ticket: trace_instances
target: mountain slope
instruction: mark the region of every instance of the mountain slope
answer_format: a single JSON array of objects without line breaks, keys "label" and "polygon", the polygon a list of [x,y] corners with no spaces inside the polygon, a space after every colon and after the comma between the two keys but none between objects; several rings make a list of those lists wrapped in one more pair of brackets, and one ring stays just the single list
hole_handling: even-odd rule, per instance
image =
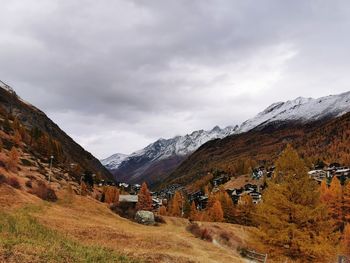
[{"label": "mountain slope", "polygon": [[202,178],[209,172],[219,170],[234,176],[238,176],[248,172],[251,166],[263,165],[270,166],[276,160],[280,153],[288,143],[295,147],[310,168],[320,159],[328,163],[336,162],[345,165],[350,166],[350,112],[339,117],[333,118],[324,118],[305,123],[288,120],[281,122],[277,125],[270,123],[263,126],[258,129],[254,129],[247,132],[230,136],[223,139],[214,140],[207,143],[202,146],[185,160],[171,175],[164,179],[163,183],[158,185],[166,185],[175,183],[179,183],[185,185],[190,185]]},{"label": "mountain slope", "polygon": [[120,153],[117,153],[105,159],[101,160],[102,165],[104,165],[107,169],[114,170],[112,169],[117,169],[120,165],[128,156],[128,155]]},{"label": "mountain slope", "polygon": [[[184,136],[179,136],[169,139],[160,139],[141,150],[130,155],[118,165],[118,162],[105,163],[106,167],[116,166],[112,171],[115,176],[117,181],[122,181],[130,183],[140,183],[144,181],[148,182],[151,186],[155,181],[161,181],[163,177],[171,172],[191,153],[200,147],[204,143],[210,140],[218,138],[222,138],[234,133],[237,127],[227,127],[223,129],[217,126],[209,131],[200,130]],[[112,161],[116,160],[110,157]]]},{"label": "mountain slope", "polygon": [[253,118],[246,121],[241,125],[237,131],[238,133],[245,132],[257,127],[262,127],[271,123],[275,123],[289,121],[297,121],[302,123],[340,116],[350,111],[350,92],[346,92],[338,95],[332,95],[316,99],[300,97],[294,100],[285,102],[278,102],[273,104],[257,115]]},{"label": "mountain slope", "polygon": [[[2,119],[8,118],[8,116],[18,119],[20,123],[24,125],[28,131],[25,137],[33,137],[32,131],[35,132],[37,138],[45,147],[50,140],[56,140],[62,151],[60,160],[58,164],[58,157],[54,155],[55,159],[54,164],[65,166],[66,170],[70,170],[73,163],[76,168],[79,167],[82,171],[77,170],[74,180],[80,180],[81,172],[88,170],[99,175],[104,178],[113,179],[113,177],[107,169],[90,153],[86,151],[62,130],[40,110],[18,97],[12,88],[0,81],[0,95],[1,115]],[[48,150],[47,154],[41,154],[28,147],[27,152],[39,158],[48,159],[52,153]]]}]

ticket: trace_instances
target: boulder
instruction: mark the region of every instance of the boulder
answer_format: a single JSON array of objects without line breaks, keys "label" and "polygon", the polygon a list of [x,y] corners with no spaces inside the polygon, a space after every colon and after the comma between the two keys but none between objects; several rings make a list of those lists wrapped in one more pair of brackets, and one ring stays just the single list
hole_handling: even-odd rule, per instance
[{"label": "boulder", "polygon": [[136,213],[135,218],[136,222],[140,223],[138,224],[150,225],[154,225],[155,223],[155,218],[153,213],[149,211],[145,211],[141,210]]}]

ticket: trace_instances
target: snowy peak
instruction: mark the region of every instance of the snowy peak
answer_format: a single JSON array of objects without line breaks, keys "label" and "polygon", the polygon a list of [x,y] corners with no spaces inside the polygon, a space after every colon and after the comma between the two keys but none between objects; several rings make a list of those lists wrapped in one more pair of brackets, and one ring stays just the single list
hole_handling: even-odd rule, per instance
[{"label": "snowy peak", "polygon": [[190,134],[183,136],[177,136],[170,139],[160,139],[144,148],[144,149],[133,154],[129,156],[129,158],[136,157],[144,154],[147,158],[154,160],[159,159],[164,159],[171,156],[178,155],[183,156],[189,154],[193,152],[206,142],[213,139],[222,138],[234,133],[238,127],[231,127],[231,126],[221,129],[218,125],[209,131],[201,130],[195,131]]},{"label": "snowy peak", "polygon": [[128,157],[128,155],[119,153],[117,153],[105,159],[101,160],[101,163],[107,168],[112,170],[118,168],[121,163]]},{"label": "snowy peak", "polygon": [[259,126],[263,126],[273,122],[286,121],[298,121],[305,122],[314,121],[329,117],[337,117],[350,111],[350,92],[328,96],[316,99],[299,97],[294,100],[283,102],[278,102],[271,105],[253,118],[248,120],[243,123],[238,130],[239,133],[246,132]]},{"label": "snowy peak", "polygon": [[185,156],[192,153],[196,150],[202,145],[208,141],[214,139],[223,138],[234,133],[238,128],[238,126],[234,127],[229,126],[223,129],[222,130],[218,125],[209,131],[201,130],[195,131],[190,134],[183,136],[177,136],[170,139],[160,139],[149,145],[143,149],[132,154],[128,156],[117,154],[110,157],[104,160],[102,160],[102,164],[106,166],[108,169],[113,170],[118,168],[126,163],[131,161],[140,162],[151,162],[165,159],[174,156]]}]

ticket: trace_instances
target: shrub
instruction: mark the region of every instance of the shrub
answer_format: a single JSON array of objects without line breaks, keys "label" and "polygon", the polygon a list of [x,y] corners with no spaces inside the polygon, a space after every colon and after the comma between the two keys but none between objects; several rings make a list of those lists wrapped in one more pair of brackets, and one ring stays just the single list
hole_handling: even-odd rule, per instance
[{"label": "shrub", "polygon": [[221,232],[220,234],[220,238],[225,241],[228,242],[230,241],[231,235],[227,232]]},{"label": "shrub", "polygon": [[137,210],[133,207],[129,205],[131,204],[124,202],[120,202],[118,205],[114,204],[113,203],[110,207],[111,210],[120,216],[125,218],[133,220],[135,217]]},{"label": "shrub", "polygon": [[26,180],[25,186],[29,188],[32,188],[32,181],[28,180],[27,182]]},{"label": "shrub", "polygon": [[212,242],[213,239],[208,229],[207,228],[203,228],[203,229],[196,223],[192,224],[190,224],[186,229],[193,234],[196,238],[200,238],[209,242]]},{"label": "shrub", "polygon": [[19,189],[21,188],[21,186],[17,178],[15,177],[9,177],[7,180],[7,184],[14,188]]},{"label": "shrub", "polygon": [[35,195],[40,198],[46,201],[54,202],[58,199],[56,194],[54,190],[45,184],[44,182],[40,181],[35,187],[34,186],[30,192],[30,193]]},{"label": "shrub", "polygon": [[166,224],[166,222],[164,218],[160,215],[155,215],[155,222],[158,223],[162,224]]},{"label": "shrub", "polygon": [[2,174],[0,174],[0,185],[3,184],[5,184],[7,180],[7,178]]}]

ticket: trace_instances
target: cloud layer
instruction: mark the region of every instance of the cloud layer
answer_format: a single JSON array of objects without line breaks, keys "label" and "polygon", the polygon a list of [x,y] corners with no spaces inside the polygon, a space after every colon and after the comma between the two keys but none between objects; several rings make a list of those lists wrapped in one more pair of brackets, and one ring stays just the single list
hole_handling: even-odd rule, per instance
[{"label": "cloud layer", "polygon": [[0,18],[0,78],[15,88],[22,97],[41,108],[76,140],[98,157],[102,158],[116,152],[129,153],[142,147],[160,137],[170,137],[203,128],[208,129],[218,124],[223,126],[238,124],[276,101],[292,99],[299,96],[320,96],[338,93],[349,90],[350,42],[350,3],[346,1],[284,1],[182,0],[176,1],[154,0],[145,1],[115,0],[96,1],[88,0],[21,0],[1,1],[2,11]]}]

